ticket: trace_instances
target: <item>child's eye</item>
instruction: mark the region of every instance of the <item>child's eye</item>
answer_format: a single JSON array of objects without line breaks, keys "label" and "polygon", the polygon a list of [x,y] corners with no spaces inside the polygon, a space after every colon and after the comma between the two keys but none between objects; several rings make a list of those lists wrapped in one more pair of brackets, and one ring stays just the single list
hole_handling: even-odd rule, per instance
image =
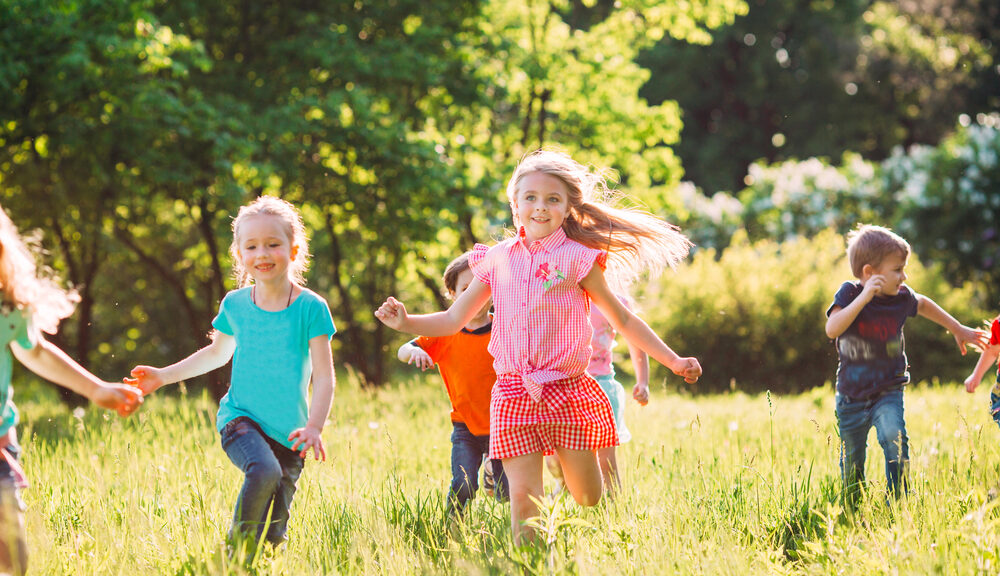
[{"label": "child's eye", "polygon": [[525,197],[526,202],[527,201],[534,201],[535,197],[534,195],[530,194]]}]

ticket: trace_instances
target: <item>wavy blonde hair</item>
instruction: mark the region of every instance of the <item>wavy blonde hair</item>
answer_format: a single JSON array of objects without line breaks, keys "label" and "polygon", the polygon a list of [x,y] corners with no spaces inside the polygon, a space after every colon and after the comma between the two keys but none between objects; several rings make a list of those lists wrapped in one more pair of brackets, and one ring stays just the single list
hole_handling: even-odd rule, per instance
[{"label": "wavy blonde hair", "polygon": [[248,218],[263,215],[273,216],[280,219],[291,244],[296,247],[296,253],[290,264],[289,271],[292,281],[301,286],[305,285],[304,275],[308,268],[310,257],[308,239],[302,218],[297,208],[286,200],[271,196],[261,196],[250,203],[241,207],[232,225],[233,237],[230,247],[230,252],[234,277],[239,287],[249,286],[252,277],[243,265],[239,250],[241,226]]},{"label": "wavy blonde hair", "polygon": [[591,170],[560,151],[541,149],[524,156],[507,185],[507,196],[512,208],[515,226],[521,226],[514,205],[521,182],[530,173],[543,173],[557,178],[565,184],[568,196],[568,211],[562,227],[568,237],[588,247],[608,251],[609,282],[621,291],[643,274],[657,275],[666,267],[673,268],[687,256],[693,244],[676,226],[645,210],[615,207],[616,193],[608,187],[608,173]]},{"label": "wavy blonde hair", "polygon": [[36,255],[42,254],[39,241],[40,235],[36,233],[22,236],[4,210],[0,206],[0,292],[3,302],[8,303],[20,310],[26,310],[34,326],[43,331],[52,334],[56,333],[60,321],[72,314],[80,298],[77,294],[60,286],[57,278],[49,268],[40,263]]}]

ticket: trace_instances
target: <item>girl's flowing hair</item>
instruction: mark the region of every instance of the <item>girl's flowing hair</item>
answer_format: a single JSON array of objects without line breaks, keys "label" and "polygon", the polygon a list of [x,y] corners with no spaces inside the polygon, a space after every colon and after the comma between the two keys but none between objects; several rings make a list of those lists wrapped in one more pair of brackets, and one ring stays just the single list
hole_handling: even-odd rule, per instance
[{"label": "girl's flowing hair", "polygon": [[28,316],[35,327],[50,334],[56,333],[60,321],[72,314],[79,297],[74,291],[62,288],[51,270],[39,262],[36,256],[42,254],[39,241],[40,235],[36,233],[23,237],[0,206],[0,296],[5,303],[28,312]]},{"label": "girl's flowing hair", "polygon": [[281,219],[290,243],[298,249],[289,267],[292,281],[301,286],[305,285],[304,274],[308,268],[310,256],[307,234],[299,211],[288,201],[272,196],[261,196],[249,204],[242,206],[233,222],[233,238],[230,249],[234,277],[239,287],[249,286],[252,277],[243,265],[239,250],[241,225],[250,217],[261,215],[274,216]]},{"label": "girl's flowing hair", "polygon": [[[666,266],[673,268],[687,256],[693,244],[676,226],[645,210],[615,207],[616,195],[607,185],[608,178],[604,173],[592,171],[562,152],[541,149],[524,156],[507,185],[508,200],[513,206],[521,180],[530,173],[544,173],[560,179],[567,187],[569,210],[562,227],[568,237],[588,247],[608,251],[608,282],[618,290],[624,289],[646,272],[655,277]],[[520,226],[516,210],[512,210],[516,226]]]}]

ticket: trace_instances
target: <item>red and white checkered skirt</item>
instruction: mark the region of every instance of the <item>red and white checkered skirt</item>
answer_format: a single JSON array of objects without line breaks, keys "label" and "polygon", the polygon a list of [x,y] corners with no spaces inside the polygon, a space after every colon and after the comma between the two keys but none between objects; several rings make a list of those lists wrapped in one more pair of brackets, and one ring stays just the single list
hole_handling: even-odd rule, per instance
[{"label": "red and white checkered skirt", "polygon": [[534,401],[525,388],[521,376],[516,374],[500,374],[492,391],[490,411],[490,458],[501,459],[539,452],[551,454],[556,446],[574,450],[592,450],[617,445],[618,441],[614,418],[609,400],[596,381],[585,372],[577,376],[546,383],[539,401]]}]

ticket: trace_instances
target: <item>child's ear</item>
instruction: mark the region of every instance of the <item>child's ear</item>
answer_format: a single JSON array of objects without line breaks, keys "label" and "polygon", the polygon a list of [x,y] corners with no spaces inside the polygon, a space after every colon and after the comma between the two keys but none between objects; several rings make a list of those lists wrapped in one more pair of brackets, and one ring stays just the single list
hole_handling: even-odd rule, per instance
[{"label": "child's ear", "polygon": [[862,268],[861,278],[864,279],[873,275],[874,273],[874,267],[870,264],[865,264]]},{"label": "child's ear", "polygon": [[294,244],[293,244],[291,248],[291,258],[293,261],[296,257],[298,252],[298,246]]}]

